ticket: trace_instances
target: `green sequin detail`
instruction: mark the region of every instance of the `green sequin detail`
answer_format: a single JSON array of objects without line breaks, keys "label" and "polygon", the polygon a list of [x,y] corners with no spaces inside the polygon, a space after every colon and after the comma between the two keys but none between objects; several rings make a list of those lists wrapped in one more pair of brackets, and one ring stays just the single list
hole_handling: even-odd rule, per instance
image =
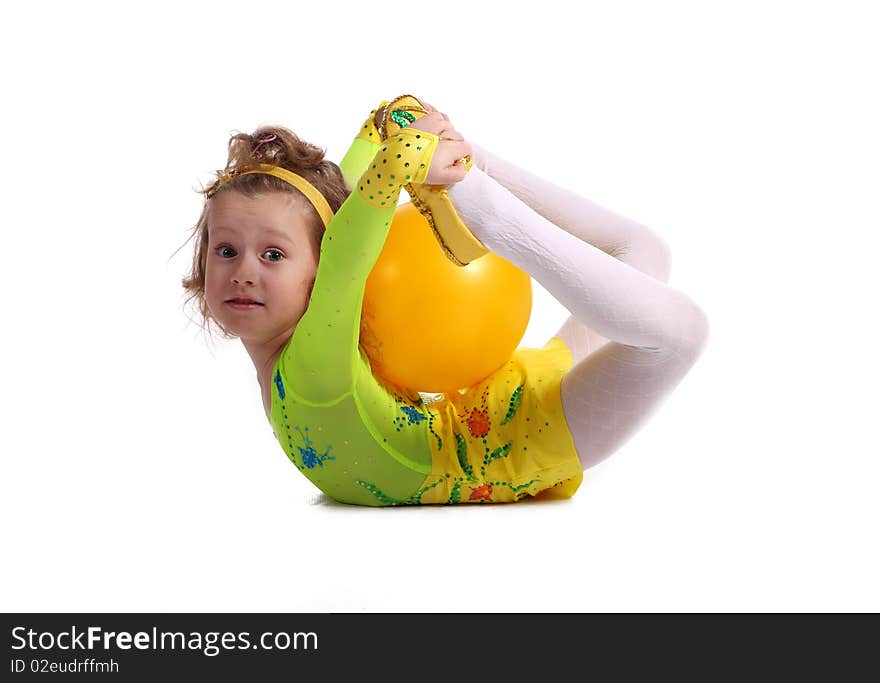
[{"label": "green sequin detail", "polygon": [[525,483],[518,486],[514,486],[510,484],[504,484],[515,494],[515,500],[518,501],[529,492],[526,489],[536,482],[540,481],[540,479],[533,479]]},{"label": "green sequin detail", "polygon": [[402,128],[406,128],[411,123],[415,121],[415,116],[409,112],[404,110],[394,110],[389,117]]},{"label": "green sequin detail", "polygon": [[499,424],[503,425],[507,424],[514,416],[521,402],[524,385],[520,385],[513,393],[509,402],[509,406],[504,418]]},{"label": "green sequin detail", "polygon": [[510,441],[505,444],[497,448],[489,454],[485,456],[484,460],[483,469],[485,472],[485,467],[495,460],[509,455],[512,443]]},{"label": "green sequin detail", "polygon": [[356,483],[369,491],[384,505],[390,506],[409,505],[417,505],[421,504],[421,497],[429,490],[440,484],[443,480],[438,480],[433,483],[423,487],[406,499],[397,499],[384,493],[373,483],[362,480],[357,480]]},{"label": "green sequin detail", "polygon": [[454,434],[457,444],[457,457],[460,465],[469,479],[473,480],[473,469],[467,459],[467,449],[466,442],[463,436],[457,433]]},{"label": "green sequin detail", "polygon": [[502,483],[515,493],[518,493],[525,489],[529,487],[536,482],[540,481],[540,479],[536,478],[518,486],[514,486],[508,483]]},{"label": "green sequin detail", "polygon": [[461,500],[461,491],[462,481],[457,481],[453,487],[450,493],[449,498],[446,504],[458,504]]}]

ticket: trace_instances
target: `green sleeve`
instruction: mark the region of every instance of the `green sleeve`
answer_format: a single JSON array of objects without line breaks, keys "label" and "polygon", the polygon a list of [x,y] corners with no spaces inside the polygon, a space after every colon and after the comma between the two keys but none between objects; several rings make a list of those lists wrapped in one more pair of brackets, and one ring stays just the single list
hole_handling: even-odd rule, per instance
[{"label": "green sleeve", "polygon": [[368,205],[357,191],[353,191],[329,224],[322,242],[316,278],[309,305],[281,357],[282,372],[294,394],[306,402],[325,403],[335,400],[351,389],[355,367],[359,357],[358,348],[361,311],[366,280],[382,249],[395,211],[395,207],[377,209]]},{"label": "green sleeve", "polygon": [[339,165],[347,184],[349,188],[354,188],[358,180],[367,168],[374,157],[380,148],[380,145],[369,140],[359,137],[354,139],[352,144],[346,153]]},{"label": "green sleeve", "polygon": [[372,110],[363,123],[351,145],[339,165],[348,187],[352,189],[368,167],[382,145],[381,138],[374,124],[374,116],[380,107],[388,103],[384,99],[377,108]]},{"label": "green sleeve", "polygon": [[[367,168],[355,182],[351,193],[328,225],[322,241],[316,278],[308,307],[278,361],[286,384],[297,400],[310,403],[330,404],[352,391],[361,359],[359,348],[360,319],[366,281],[382,250],[394,216],[401,187],[408,182],[423,183],[439,138],[419,130],[405,129],[382,143],[378,153],[366,162]],[[366,154],[361,144],[349,157],[349,169],[358,168]]]}]

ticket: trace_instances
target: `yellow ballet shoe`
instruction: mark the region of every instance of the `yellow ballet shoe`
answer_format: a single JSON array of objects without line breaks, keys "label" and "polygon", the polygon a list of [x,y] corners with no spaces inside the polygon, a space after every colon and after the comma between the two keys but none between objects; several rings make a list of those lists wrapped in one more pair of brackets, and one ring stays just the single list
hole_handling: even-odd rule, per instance
[{"label": "yellow ballet shoe", "polygon": [[[417,210],[425,217],[445,255],[458,266],[464,266],[488,252],[487,248],[476,238],[460,217],[448,196],[446,187],[442,185],[426,185],[409,182],[403,185]],[[418,99],[410,95],[404,95],[380,107],[374,116],[374,125],[382,140],[386,140],[397,134],[411,123],[425,115],[427,111]],[[465,157],[462,161],[468,172],[473,165],[469,157]]]}]

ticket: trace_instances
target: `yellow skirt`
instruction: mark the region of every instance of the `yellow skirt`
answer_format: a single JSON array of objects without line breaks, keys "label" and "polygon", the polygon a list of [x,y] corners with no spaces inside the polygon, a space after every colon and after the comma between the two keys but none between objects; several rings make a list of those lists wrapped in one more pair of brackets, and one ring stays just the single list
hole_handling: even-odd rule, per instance
[{"label": "yellow skirt", "polygon": [[429,415],[427,428],[432,445],[433,462],[431,474],[423,487],[422,504],[480,502],[515,502],[527,496],[567,498],[573,495],[582,481],[583,469],[563,412],[561,398],[561,380],[572,364],[572,355],[560,338],[554,336],[542,349],[518,348],[507,363],[483,381],[465,391],[448,394],[440,401],[427,404]]}]

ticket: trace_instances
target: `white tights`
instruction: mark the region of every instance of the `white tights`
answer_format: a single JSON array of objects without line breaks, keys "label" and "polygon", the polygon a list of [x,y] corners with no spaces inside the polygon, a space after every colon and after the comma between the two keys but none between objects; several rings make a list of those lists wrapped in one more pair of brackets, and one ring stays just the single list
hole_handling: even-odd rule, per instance
[{"label": "white tights", "polygon": [[626,442],[674,389],[699,357],[708,339],[708,321],[703,311],[684,293],[667,285],[670,267],[669,251],[662,239],[648,229],[515,166],[472,144],[474,165],[463,181],[448,187],[449,196],[463,220],[487,248],[530,274],[572,314],[557,334],[571,351],[575,362],[562,381],[561,392],[564,413],[584,469],[599,463]]}]

